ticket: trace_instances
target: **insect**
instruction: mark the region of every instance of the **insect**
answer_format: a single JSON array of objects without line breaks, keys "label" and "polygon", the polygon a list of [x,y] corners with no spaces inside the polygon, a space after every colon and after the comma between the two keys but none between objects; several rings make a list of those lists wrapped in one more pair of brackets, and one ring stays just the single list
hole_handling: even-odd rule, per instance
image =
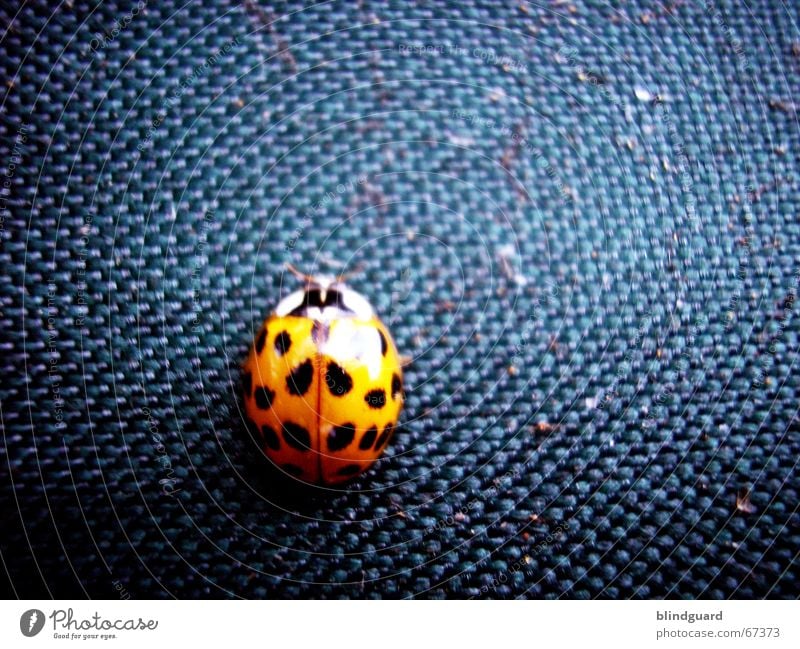
[{"label": "insect", "polygon": [[403,381],[400,357],[390,334],[366,298],[345,285],[343,277],[304,275],[289,265],[289,270],[305,282],[304,288],[294,291],[281,300],[259,330],[244,366],[244,403],[247,416],[256,430],[265,453],[282,472],[309,483],[328,485],[342,483],[362,473],[382,454],[393,434],[403,403]]}]

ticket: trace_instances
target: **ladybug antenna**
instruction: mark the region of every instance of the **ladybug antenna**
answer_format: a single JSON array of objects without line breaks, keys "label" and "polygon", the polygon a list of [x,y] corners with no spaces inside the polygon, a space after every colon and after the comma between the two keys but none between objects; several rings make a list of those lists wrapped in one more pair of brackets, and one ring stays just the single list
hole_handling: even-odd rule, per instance
[{"label": "ladybug antenna", "polygon": [[313,277],[304,273],[300,271],[294,266],[288,262],[286,264],[287,270],[289,270],[294,276],[308,284],[312,284],[314,280]]},{"label": "ladybug antenna", "polygon": [[351,270],[347,272],[340,274],[336,276],[336,283],[342,283],[346,280],[363,272],[364,268],[364,263],[360,262]]}]

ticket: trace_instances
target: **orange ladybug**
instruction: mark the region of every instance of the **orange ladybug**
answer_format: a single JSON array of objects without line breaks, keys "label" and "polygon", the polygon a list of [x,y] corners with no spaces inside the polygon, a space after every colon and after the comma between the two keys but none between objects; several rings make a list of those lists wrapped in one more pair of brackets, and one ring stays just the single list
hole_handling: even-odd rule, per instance
[{"label": "orange ladybug", "polygon": [[311,484],[335,485],[351,479],[369,468],[383,452],[392,436],[403,404],[403,382],[400,358],[390,333],[363,296],[346,286],[341,277],[303,275],[290,266],[290,270],[305,281],[305,287],[285,296],[260,328],[244,366],[243,388],[246,414],[259,434],[264,452],[281,471]]}]

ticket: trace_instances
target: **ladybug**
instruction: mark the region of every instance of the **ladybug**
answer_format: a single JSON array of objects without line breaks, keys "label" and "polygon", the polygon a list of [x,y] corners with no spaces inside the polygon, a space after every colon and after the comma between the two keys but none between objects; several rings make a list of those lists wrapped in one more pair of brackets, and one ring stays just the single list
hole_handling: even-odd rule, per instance
[{"label": "ladybug", "polygon": [[293,477],[311,484],[334,485],[351,479],[368,469],[382,453],[392,438],[404,400],[401,360],[391,336],[366,298],[345,285],[342,277],[304,275],[289,265],[289,270],[305,282],[304,288],[293,292],[281,300],[259,330],[244,366],[243,388],[245,410],[266,455],[280,470]]}]

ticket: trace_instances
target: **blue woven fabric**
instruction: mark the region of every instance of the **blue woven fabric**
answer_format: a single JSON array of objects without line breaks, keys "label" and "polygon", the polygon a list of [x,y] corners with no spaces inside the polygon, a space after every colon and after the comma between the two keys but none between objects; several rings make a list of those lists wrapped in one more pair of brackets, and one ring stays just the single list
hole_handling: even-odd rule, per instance
[{"label": "blue woven fabric", "polygon": [[[0,549],[12,597],[629,597],[798,597],[798,288],[800,261],[798,122],[794,97],[800,85],[798,7],[780,3],[627,2],[619,8],[599,2],[325,3],[76,3],[55,8],[42,1],[3,7],[2,52],[0,318],[2,432]],[[372,301],[408,357],[406,409],[393,442],[375,468],[343,490],[313,489],[277,478],[243,424],[239,369],[260,322],[296,281],[284,273],[287,260],[309,272],[362,268],[350,283]]]}]

